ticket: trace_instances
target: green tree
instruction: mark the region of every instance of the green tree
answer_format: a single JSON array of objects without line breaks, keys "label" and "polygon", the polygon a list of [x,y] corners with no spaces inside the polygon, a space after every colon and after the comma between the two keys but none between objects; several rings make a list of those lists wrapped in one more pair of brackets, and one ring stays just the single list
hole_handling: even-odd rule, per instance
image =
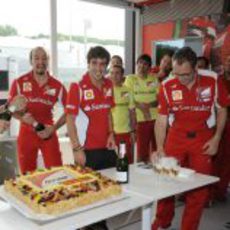
[{"label": "green tree", "polygon": [[[88,43],[95,43],[103,45],[111,45],[124,46],[124,41],[120,40],[106,39],[101,39],[90,37],[88,37],[87,40]],[[71,40],[76,42],[83,43],[85,42],[84,36],[76,35],[72,35]],[[70,36],[65,34],[59,33],[58,32],[57,39],[59,41],[68,41],[70,40]],[[43,34],[39,34],[37,35],[31,37],[29,37],[33,39],[48,38],[51,36]]]},{"label": "green tree", "polygon": [[18,35],[18,33],[16,29],[16,28],[13,27],[9,25],[0,25],[0,36],[9,36]]}]

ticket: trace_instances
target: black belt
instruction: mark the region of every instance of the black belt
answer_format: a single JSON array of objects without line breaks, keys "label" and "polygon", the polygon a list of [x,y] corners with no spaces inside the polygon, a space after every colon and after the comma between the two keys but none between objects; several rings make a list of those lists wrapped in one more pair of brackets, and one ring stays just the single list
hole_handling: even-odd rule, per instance
[{"label": "black belt", "polygon": [[186,137],[190,139],[196,138],[197,134],[197,132],[193,131],[189,131],[186,133]]}]

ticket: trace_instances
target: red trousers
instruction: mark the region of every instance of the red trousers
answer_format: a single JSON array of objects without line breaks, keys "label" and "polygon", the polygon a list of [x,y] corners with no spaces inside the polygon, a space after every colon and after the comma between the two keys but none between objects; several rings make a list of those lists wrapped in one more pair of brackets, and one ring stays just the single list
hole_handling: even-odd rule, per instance
[{"label": "red trousers", "polygon": [[[177,132],[170,128],[165,145],[165,151],[168,156],[172,156],[178,159],[181,166],[186,165],[186,167],[192,168],[197,172],[205,174],[211,174],[212,170],[212,164],[211,157],[202,153],[205,151],[202,149],[204,144],[211,138],[213,134],[213,130],[208,130],[200,132],[197,132],[195,137],[189,136],[188,133]],[[209,196],[209,186],[204,186],[206,187],[199,188],[186,193],[185,202],[185,207],[184,211],[180,230],[197,230],[204,206]],[[157,230],[159,227],[166,228],[170,226],[174,215],[174,197],[169,197],[158,202],[156,218],[152,226],[152,230]]]},{"label": "red trousers", "polygon": [[230,149],[229,145],[230,141],[230,120],[228,120],[226,124],[225,128],[220,144],[218,153],[215,159],[214,160],[214,174],[220,178],[220,182],[215,185],[214,186],[214,199],[221,199],[219,200],[225,199],[228,187],[230,180]]},{"label": "red trousers", "polygon": [[22,128],[21,126],[19,133],[17,146],[18,148],[18,155],[19,165],[21,172],[21,173],[25,173],[27,171],[32,171],[36,169],[37,163],[36,165],[37,161],[38,150],[40,149],[42,153],[45,165],[45,167],[59,166],[62,165],[61,152],[60,152],[58,139],[56,133],[53,134],[49,139],[45,140],[42,139],[38,137],[36,133],[31,127],[23,126]]},{"label": "red trousers", "polygon": [[150,121],[140,122],[137,123],[137,129],[136,133],[137,143],[137,155],[138,161],[142,161],[147,162],[149,161],[150,154],[151,152],[156,150],[156,144],[154,131],[155,119],[154,121]]},{"label": "red trousers", "polygon": [[131,134],[129,133],[123,133],[121,134],[115,134],[115,141],[117,146],[119,146],[120,142],[123,141],[125,142],[126,146],[126,151],[129,162],[129,163],[133,163],[133,148],[131,138]]}]

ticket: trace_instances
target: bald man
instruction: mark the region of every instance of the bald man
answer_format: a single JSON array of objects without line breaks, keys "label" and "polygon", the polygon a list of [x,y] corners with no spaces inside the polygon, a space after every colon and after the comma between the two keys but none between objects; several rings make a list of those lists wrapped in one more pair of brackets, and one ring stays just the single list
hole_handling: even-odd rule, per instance
[{"label": "bald man", "polygon": [[[19,165],[22,173],[36,169],[36,161],[39,148],[43,155],[45,167],[58,166],[62,164],[61,156],[56,130],[62,126],[65,122],[65,117],[64,113],[56,122],[53,122],[53,113],[52,111],[55,104],[59,101],[64,107],[66,102],[66,90],[62,84],[48,73],[48,66],[49,58],[47,53],[43,47],[35,47],[30,53],[30,61],[32,68],[32,70],[14,81],[10,90],[10,100],[17,95],[24,95],[27,99],[27,112],[22,116],[16,116],[20,121],[20,129],[18,139],[18,153]],[[36,131],[34,127],[36,126],[38,122],[45,125],[44,129],[40,131]]]}]

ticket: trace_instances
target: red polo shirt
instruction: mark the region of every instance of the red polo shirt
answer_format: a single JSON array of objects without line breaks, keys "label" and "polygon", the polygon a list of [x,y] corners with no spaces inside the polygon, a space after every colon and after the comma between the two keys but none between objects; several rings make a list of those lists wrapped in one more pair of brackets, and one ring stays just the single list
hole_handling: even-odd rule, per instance
[{"label": "red polo shirt", "polygon": [[[221,79],[223,79],[224,84],[226,87],[229,94],[229,102],[230,100],[230,82],[229,78],[228,80],[223,77],[225,76],[221,76]],[[228,120],[230,120],[230,106],[228,106]]]},{"label": "red polo shirt", "polygon": [[93,85],[88,74],[85,74],[82,80],[78,83],[71,83],[70,90],[67,99],[66,113],[69,114],[78,115],[81,111],[87,119],[86,136],[85,134],[84,147],[87,149],[95,149],[106,148],[107,140],[109,132],[109,124],[108,119],[110,110],[114,105],[113,97],[112,92],[112,82],[108,79],[103,78],[103,85],[101,90]]},{"label": "red polo shirt", "polygon": [[[215,106],[219,106],[224,107],[229,104],[227,91],[223,84],[223,82],[217,79],[217,75],[209,71],[212,76],[197,74],[195,78],[195,82],[190,90],[185,86],[181,84],[177,78],[167,80],[163,82],[160,88],[159,97],[159,114],[169,115],[169,122],[171,126],[179,131],[199,131],[204,129],[208,127],[210,128],[215,126],[216,119],[215,118]],[[205,71],[205,75],[209,72]]]},{"label": "red polo shirt", "polygon": [[53,124],[53,115],[52,110],[56,102],[60,102],[65,107],[67,94],[66,90],[62,84],[57,80],[53,77],[48,74],[48,79],[47,83],[40,87],[36,81],[33,76],[33,72],[32,71],[20,77],[14,81],[10,90],[10,99],[19,94],[24,95],[28,99],[27,110],[37,121],[46,124]]}]

